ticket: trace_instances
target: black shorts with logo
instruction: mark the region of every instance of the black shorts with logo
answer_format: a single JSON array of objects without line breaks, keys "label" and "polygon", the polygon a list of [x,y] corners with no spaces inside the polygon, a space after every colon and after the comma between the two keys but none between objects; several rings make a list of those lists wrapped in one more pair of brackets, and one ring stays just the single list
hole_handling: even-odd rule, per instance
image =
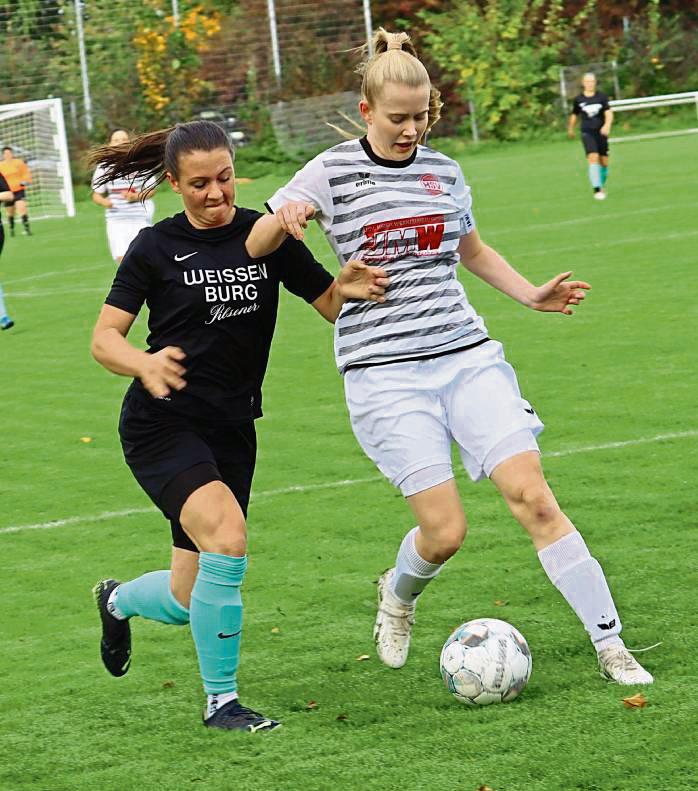
[{"label": "black shorts with logo", "polygon": [[256,434],[253,420],[232,424],[206,423],[181,417],[164,415],[157,408],[149,407],[136,396],[129,392],[124,399],[119,422],[119,433],[126,462],[137,481],[170,522],[173,546],[193,551],[198,549],[184,531],[179,521],[181,510],[188,497],[200,487],[214,480],[220,480],[230,488],[242,511],[246,516],[256,458]]},{"label": "black shorts with logo", "polygon": [[583,131],[581,134],[582,143],[586,154],[595,153],[601,156],[608,156],[609,148],[607,136],[601,134],[600,131]]}]

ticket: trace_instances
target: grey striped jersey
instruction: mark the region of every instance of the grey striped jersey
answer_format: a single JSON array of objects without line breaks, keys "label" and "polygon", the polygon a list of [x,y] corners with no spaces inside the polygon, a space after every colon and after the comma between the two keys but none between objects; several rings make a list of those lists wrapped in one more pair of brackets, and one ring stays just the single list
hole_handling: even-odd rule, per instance
[{"label": "grey striped jersey", "polygon": [[124,177],[110,181],[97,188],[96,183],[104,173],[102,166],[97,166],[92,179],[92,190],[108,198],[112,203],[112,208],[106,209],[106,216],[109,221],[131,220],[142,220],[150,224],[148,200],[145,205],[140,201],[129,201],[125,198],[125,194],[130,191],[140,192],[153,183],[154,180],[147,181],[143,179]]},{"label": "grey striped jersey", "polygon": [[466,347],[487,338],[485,324],[472,308],[455,272],[460,259],[457,250],[460,238],[475,229],[470,191],[457,162],[425,146],[418,146],[413,158],[404,162],[381,159],[374,154],[365,139],[338,144],[314,158],[267,202],[272,212],[288,201],[306,201],[318,209],[316,216],[342,266],[351,259],[362,259],[365,263],[385,267],[391,279],[385,302],[349,301],[343,307],[335,326],[335,356],[340,373],[352,366],[382,363],[417,357],[427,357]]}]

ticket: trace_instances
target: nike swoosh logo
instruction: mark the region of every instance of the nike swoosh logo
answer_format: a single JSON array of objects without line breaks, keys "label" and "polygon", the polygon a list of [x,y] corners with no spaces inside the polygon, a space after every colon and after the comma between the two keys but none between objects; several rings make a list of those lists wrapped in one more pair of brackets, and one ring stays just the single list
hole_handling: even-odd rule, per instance
[{"label": "nike swoosh logo", "polygon": [[199,252],[197,251],[189,254],[180,256],[181,255],[176,254],[174,255],[174,259],[176,262],[180,262],[185,260],[197,254]]},{"label": "nike swoosh logo", "polygon": [[223,639],[230,638],[238,635],[242,632],[240,630],[236,632],[231,634],[225,634],[221,632],[218,633],[218,638]]}]

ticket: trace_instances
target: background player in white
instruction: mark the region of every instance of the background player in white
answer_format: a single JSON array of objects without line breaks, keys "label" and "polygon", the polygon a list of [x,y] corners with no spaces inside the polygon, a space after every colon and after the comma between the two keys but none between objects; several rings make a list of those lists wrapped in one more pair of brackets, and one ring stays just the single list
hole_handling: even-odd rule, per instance
[{"label": "background player in white", "polygon": [[521,397],[514,371],[504,358],[501,345],[488,338],[484,323],[469,303],[455,272],[459,259],[470,272],[527,307],[570,315],[590,285],[562,273],[541,286],[534,286],[480,239],[471,210],[471,197],[458,163],[419,143],[438,118],[441,101],[406,34],[389,34],[380,30],[374,40],[375,56],[363,64],[362,97],[359,108],[368,128],[366,138],[336,145],[311,161],[268,201],[285,230],[301,238],[309,203],[343,265],[352,257],[383,266],[392,278],[385,304],[345,304],[335,325],[335,349],[354,433],[368,456],[403,493],[419,524],[404,536],[394,566],[379,580],[379,608],[374,633],[380,659],[392,667],[401,667],[406,660],[417,597],[463,543],[467,526],[451,466],[451,444],[455,441],[468,474],[474,480],[489,476],[532,541],[544,570],[583,623],[595,647],[603,676],[622,684],[649,683],[653,680],[625,647],[620,635],[621,623],[601,566],[590,554],[583,538],[560,508],[543,475],[536,436],[544,428],[529,403]]},{"label": "background player in white", "polygon": [[[13,327],[14,323],[7,313],[7,311],[4,300],[2,285],[0,283],[0,330],[7,330]],[[4,176],[0,173],[0,203],[13,200],[13,194]],[[4,231],[0,215],[0,256],[4,245]]]},{"label": "background player in white", "polygon": [[588,163],[589,179],[593,189],[595,199],[602,200],[606,199],[605,185],[608,177],[609,159],[609,147],[608,140],[613,120],[613,112],[610,107],[608,97],[597,89],[597,81],[594,73],[586,73],[582,80],[582,93],[575,97],[571,114],[568,121],[568,136],[573,138],[577,117],[581,117],[581,137]]},{"label": "background player in white", "polygon": [[[98,164],[92,179],[92,202],[105,208],[107,234],[111,256],[119,264],[131,242],[142,228],[151,226],[154,214],[154,204],[151,198],[146,196],[151,194],[150,185],[136,176],[118,179],[100,184],[105,170]],[[110,133],[109,146],[117,146],[129,143],[131,136],[127,130],[119,128]]]}]

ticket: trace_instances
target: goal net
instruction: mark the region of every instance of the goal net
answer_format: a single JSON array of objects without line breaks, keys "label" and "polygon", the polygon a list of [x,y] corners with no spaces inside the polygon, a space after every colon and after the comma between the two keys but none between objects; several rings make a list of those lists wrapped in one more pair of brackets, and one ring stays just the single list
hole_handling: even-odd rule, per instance
[{"label": "goal net", "polygon": [[26,187],[26,197],[32,219],[39,219],[51,217],[74,216],[75,212],[71,175],[61,98],[0,105],[0,148],[8,146],[13,149],[14,156],[25,161],[32,173],[32,183]]}]

